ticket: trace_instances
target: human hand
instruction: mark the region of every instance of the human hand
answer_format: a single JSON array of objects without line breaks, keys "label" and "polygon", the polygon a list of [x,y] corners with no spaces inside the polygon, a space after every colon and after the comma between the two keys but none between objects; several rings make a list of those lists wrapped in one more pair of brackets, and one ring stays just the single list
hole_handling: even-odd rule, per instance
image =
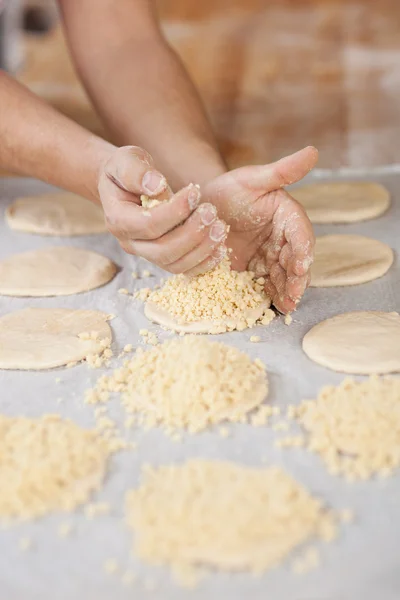
[{"label": "human hand", "polygon": [[316,164],[319,152],[313,147],[309,147],[269,165],[246,166],[226,173],[216,178],[206,185],[203,190],[203,199],[217,207],[219,217],[231,227],[226,244],[232,249],[231,260],[233,269],[242,270],[249,269],[266,278],[265,289],[277,309],[284,313],[294,311],[310,281],[310,267],[312,263],[315,240],[312,227],[303,207],[282,188],[302,179]]},{"label": "human hand", "polygon": [[[217,217],[217,210],[213,205],[206,202],[202,203],[200,189],[192,183],[173,195],[164,176],[154,168],[151,156],[144,150],[134,145],[116,149],[99,174],[98,189],[108,228],[118,240],[121,246],[127,253],[141,256],[169,272],[196,275],[215,267],[225,257],[227,249],[224,243],[229,229],[225,223]],[[143,193],[153,199],[169,200],[149,209],[142,208],[140,197]]]}]

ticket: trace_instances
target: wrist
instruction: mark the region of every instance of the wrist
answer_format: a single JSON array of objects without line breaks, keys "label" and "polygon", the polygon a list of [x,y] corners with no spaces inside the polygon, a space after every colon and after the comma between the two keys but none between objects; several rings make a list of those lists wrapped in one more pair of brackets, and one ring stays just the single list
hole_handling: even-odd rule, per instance
[{"label": "wrist", "polygon": [[[198,184],[202,187],[212,180],[228,171],[228,168],[222,156],[214,146],[202,140],[196,144],[190,139],[190,148],[186,148],[181,144],[179,148],[179,153],[174,153],[174,157],[161,161],[157,161],[160,170],[165,173],[173,190],[176,191],[184,187],[190,183]],[[160,162],[165,163],[160,166]]]},{"label": "wrist", "polygon": [[93,136],[88,142],[85,151],[89,157],[90,169],[90,174],[89,178],[84,172],[83,177],[85,189],[85,197],[98,204],[101,203],[98,189],[100,178],[106,164],[112,155],[117,149],[117,147],[100,138]]}]

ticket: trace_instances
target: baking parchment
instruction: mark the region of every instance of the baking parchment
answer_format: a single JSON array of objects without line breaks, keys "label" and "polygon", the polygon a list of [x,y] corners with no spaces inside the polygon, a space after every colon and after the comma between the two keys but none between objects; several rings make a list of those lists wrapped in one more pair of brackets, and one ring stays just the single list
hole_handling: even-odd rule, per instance
[{"label": "baking parchment", "polygon": [[[222,600],[267,600],[400,600],[400,473],[391,479],[350,484],[327,473],[319,458],[301,449],[278,449],[273,442],[282,435],[267,427],[256,428],[249,425],[235,425],[229,438],[222,438],[216,430],[194,436],[184,435],[181,443],[175,443],[160,431],[129,431],[128,438],[139,443],[136,451],[122,453],[114,457],[103,489],[92,500],[110,502],[112,514],[88,521],[81,510],[72,515],[56,515],[0,531],[0,600],[117,600],[153,598],[159,600]],[[333,509],[350,508],[356,513],[355,523],[342,526],[339,538],[331,544],[319,544],[322,566],[307,574],[293,575],[289,561],[259,578],[244,574],[213,574],[192,592],[182,589],[172,582],[167,569],[145,566],[132,555],[132,537],[124,522],[124,493],[138,484],[141,464],[179,463],[190,457],[231,460],[250,465],[281,465]],[[359,309],[400,310],[400,165],[367,171],[316,171],[307,177],[308,181],[319,180],[362,179],[380,182],[390,190],[393,205],[386,214],[374,220],[350,225],[316,226],[316,233],[358,233],[384,241],[396,251],[395,263],[382,279],[359,286],[308,290],[290,326],[285,326],[282,318],[275,319],[270,326],[257,329],[263,341],[257,344],[248,342],[255,330],[218,336],[218,340],[234,345],[265,362],[269,371],[270,389],[269,402],[282,407],[314,396],[324,384],[338,384],[344,377],[311,362],[301,350],[301,338],[315,323],[339,313]],[[122,286],[132,290],[146,285],[153,286],[163,273],[144,261],[125,255],[111,235],[64,238],[44,237],[11,231],[4,222],[4,209],[16,196],[40,193],[53,189],[35,180],[0,178],[0,259],[19,252],[56,245],[69,245],[95,250],[113,259],[122,269],[111,283],[92,292],[66,297],[37,299],[0,297],[0,315],[28,306],[94,308],[118,315],[111,323],[116,355],[126,344],[143,345],[138,330],[144,327],[159,333],[162,340],[171,335],[148,323],[144,317],[141,303],[117,292]],[[73,368],[39,372],[0,371],[0,409],[3,414],[37,416],[47,413],[59,413],[84,426],[94,426],[93,409],[83,403],[83,394],[104,371],[92,370],[83,364]],[[110,413],[122,426],[125,417],[116,399],[111,404]],[[131,588],[124,587],[121,580],[125,570],[133,571],[138,579]],[[149,269],[156,276],[146,280],[132,281],[131,272]],[[120,570],[114,575],[105,574],[104,563],[110,558],[116,559]],[[66,521],[74,527],[69,537],[62,539],[56,531]],[[33,549],[22,553],[18,544],[22,537],[32,538]]]}]

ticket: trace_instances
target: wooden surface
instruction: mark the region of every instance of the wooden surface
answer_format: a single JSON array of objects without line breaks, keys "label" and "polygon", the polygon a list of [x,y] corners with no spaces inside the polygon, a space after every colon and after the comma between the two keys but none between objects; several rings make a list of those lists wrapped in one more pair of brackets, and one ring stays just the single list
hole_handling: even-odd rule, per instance
[{"label": "wooden surface", "polygon": [[[320,167],[379,165],[400,162],[400,0],[361,1],[329,0],[192,0],[158,0],[159,10],[167,37],[180,54],[201,91],[225,153],[232,166],[249,162],[267,162],[312,143],[321,151]],[[55,30],[45,38],[28,38],[27,59],[19,78],[64,112],[98,133],[104,131],[76,80],[67,55],[60,30]]]}]

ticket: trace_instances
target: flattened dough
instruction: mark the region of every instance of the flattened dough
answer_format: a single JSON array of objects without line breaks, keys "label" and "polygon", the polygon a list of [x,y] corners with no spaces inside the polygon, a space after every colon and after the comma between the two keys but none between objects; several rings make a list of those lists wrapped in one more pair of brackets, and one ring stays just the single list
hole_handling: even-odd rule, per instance
[{"label": "flattened dough", "polygon": [[51,247],[14,255],[0,262],[0,295],[40,297],[49,296],[69,295],[86,291],[102,286],[111,280],[117,272],[117,266],[109,259],[92,251],[71,247]]},{"label": "flattened dough", "polygon": [[337,235],[320,236],[316,238],[315,259],[311,267],[311,287],[329,287],[355,285],[374,280],[384,275],[393,263],[393,251],[389,246],[377,240],[357,235]]},{"label": "flattened dough", "polygon": [[77,195],[66,193],[53,193],[30,197],[23,197],[15,200],[6,210],[6,221],[11,229],[24,232],[52,236],[71,236],[103,233],[107,231],[102,210],[87,200]]},{"label": "flattened dough", "polygon": [[390,196],[388,190],[378,183],[354,181],[356,182],[337,182],[309,184],[295,189],[291,192],[294,198],[303,205],[312,223],[320,224],[327,223],[347,223],[367,220],[380,216],[390,207]]},{"label": "flattened dough", "polygon": [[[216,332],[219,327],[231,329],[235,329],[237,324],[236,320],[222,319],[219,321],[198,321],[187,323],[182,323],[178,321],[166,311],[158,307],[155,303],[148,301],[145,305],[144,310],[145,316],[151,321],[169,330],[186,333],[201,334],[207,334]],[[269,301],[259,305],[257,308],[249,310],[242,315],[242,320],[251,319],[260,320],[270,305]]]},{"label": "flattened dough", "polygon": [[[111,341],[111,330],[107,322],[108,315],[100,311],[88,310],[33,308],[29,308],[10,313],[0,318],[0,369],[39,370],[48,369],[65,365],[71,362],[79,361],[91,354],[98,354],[102,348],[99,342],[103,340]],[[79,334],[94,331],[98,333],[97,339],[84,340],[79,338]]]},{"label": "flattened dough", "polygon": [[397,312],[363,311],[358,311],[338,315],[322,322],[311,329],[305,336],[303,340],[303,349],[307,356],[316,363],[338,372],[357,374],[380,374],[400,372],[400,316]]}]

